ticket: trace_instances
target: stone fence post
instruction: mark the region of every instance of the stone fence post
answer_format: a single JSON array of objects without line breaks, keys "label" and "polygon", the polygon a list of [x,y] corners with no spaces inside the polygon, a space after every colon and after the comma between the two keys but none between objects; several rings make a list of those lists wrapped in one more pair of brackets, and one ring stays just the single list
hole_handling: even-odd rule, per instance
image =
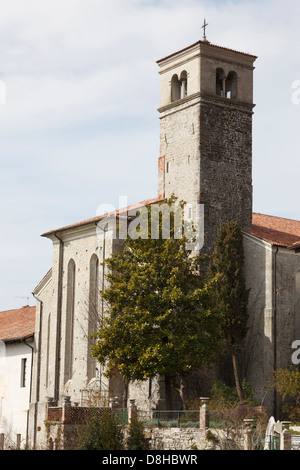
[{"label": "stone fence post", "polygon": [[201,402],[200,411],[200,419],[199,426],[202,431],[208,428],[209,426],[209,410],[208,406],[209,398],[207,397],[200,397]]},{"label": "stone fence post", "polygon": [[283,421],[282,424],[282,431],[280,434],[280,450],[291,450],[291,434],[289,430],[288,429],[290,422],[286,421]]},{"label": "stone fence post", "polygon": [[62,414],[62,422],[65,423],[69,422],[70,418],[71,405],[70,396],[65,396],[63,397]]},{"label": "stone fence post", "polygon": [[131,399],[130,402],[130,404],[128,412],[128,424],[130,424],[133,420],[137,419],[137,415],[138,415],[137,411],[137,407],[134,399]]},{"label": "stone fence post", "polygon": [[244,435],[244,450],[251,450],[251,437],[252,427],[254,420],[252,419],[244,419],[245,428]]}]

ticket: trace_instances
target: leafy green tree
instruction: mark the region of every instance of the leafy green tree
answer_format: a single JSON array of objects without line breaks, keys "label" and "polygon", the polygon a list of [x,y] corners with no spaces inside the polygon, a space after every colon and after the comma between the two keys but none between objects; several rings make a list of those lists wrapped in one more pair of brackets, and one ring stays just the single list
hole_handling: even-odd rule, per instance
[{"label": "leafy green tree", "polygon": [[[173,215],[170,224],[170,237],[162,238],[162,218],[160,218],[160,236],[156,239],[144,236],[143,230],[145,226],[144,221],[140,223],[140,237],[128,237],[122,253],[113,255],[105,261],[110,271],[107,277],[109,285],[101,294],[109,306],[107,315],[97,333],[93,353],[100,363],[105,364],[108,376],[118,372],[127,380],[142,380],[159,375],[165,377],[166,390],[168,405],[171,409],[171,378],[178,374],[186,374],[195,367],[210,363],[213,359],[217,346],[214,339],[218,323],[215,316],[207,306],[214,279],[208,284],[204,284],[203,279],[198,273],[199,257],[193,256],[187,248],[187,237],[183,234],[177,239]],[[147,232],[151,233],[151,211],[148,206],[146,216],[148,223]],[[170,199],[167,204],[172,207],[174,200]]]},{"label": "leafy green tree", "polygon": [[218,277],[211,301],[212,309],[220,319],[221,336],[224,343],[224,347],[231,355],[235,382],[239,399],[244,401],[245,395],[242,387],[238,363],[238,355],[241,342],[247,332],[247,328],[248,314],[247,310],[249,291],[246,287],[245,279],[243,274],[244,254],[242,233],[237,222],[231,221],[220,227],[208,270],[208,279],[215,279],[217,274]]},{"label": "leafy green tree", "polygon": [[276,389],[284,401],[288,397],[294,401],[296,406],[300,408],[300,370],[296,367],[292,368],[287,369],[279,369],[278,371],[274,371],[274,384]]}]

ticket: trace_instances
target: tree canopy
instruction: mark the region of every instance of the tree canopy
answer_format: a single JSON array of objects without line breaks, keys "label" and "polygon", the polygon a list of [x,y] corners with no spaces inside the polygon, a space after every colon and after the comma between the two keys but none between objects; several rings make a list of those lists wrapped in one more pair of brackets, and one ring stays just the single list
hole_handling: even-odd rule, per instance
[{"label": "tree canopy", "polygon": [[[170,225],[170,238],[126,238],[122,253],[113,255],[104,261],[109,269],[107,276],[108,286],[101,294],[108,305],[108,311],[96,336],[96,343],[93,348],[93,354],[99,362],[106,365],[106,375],[113,375],[117,370],[125,378],[131,380],[140,380],[159,375],[170,377],[179,374],[186,374],[195,367],[210,363],[213,359],[217,348],[216,343],[218,324],[216,311],[211,311],[208,303],[215,280],[213,276],[207,284],[199,274],[199,256],[192,256],[191,251],[187,249],[186,238],[184,234],[179,238],[174,236],[174,218]],[[172,205],[174,200],[169,200],[167,204]]]}]

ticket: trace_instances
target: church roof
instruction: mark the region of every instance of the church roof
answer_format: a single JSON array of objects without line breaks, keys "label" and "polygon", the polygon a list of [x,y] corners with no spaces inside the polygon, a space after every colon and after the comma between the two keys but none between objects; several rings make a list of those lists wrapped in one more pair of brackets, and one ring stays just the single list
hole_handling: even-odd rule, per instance
[{"label": "church roof", "polygon": [[[300,221],[257,213],[253,213],[252,218],[252,229],[250,230],[243,229],[243,231],[274,245],[290,248],[300,247]],[[161,202],[163,198],[161,197],[151,199],[111,212],[107,213],[76,223],[53,230],[44,233],[42,236],[47,237],[56,233],[90,224],[95,223],[111,215],[115,215],[117,217],[122,217],[123,214],[128,217],[128,211],[144,206]]]},{"label": "church roof", "polygon": [[162,201],[161,197],[150,199],[136,204],[132,205],[107,213],[76,223],[63,227],[53,230],[46,232],[41,236],[45,237],[63,231],[74,228],[86,225],[93,223],[96,223],[103,219],[112,215],[114,215],[117,217],[122,217],[122,214],[127,214],[128,211],[136,209],[140,207],[148,205],[157,203]]},{"label": "church roof", "polygon": [[252,230],[245,230],[243,231],[249,233],[258,238],[277,246],[291,248],[300,244],[300,221],[278,217],[257,213],[253,213],[252,222]]},{"label": "church roof", "polygon": [[16,342],[28,339],[34,335],[35,327],[35,321],[36,307],[34,306],[32,307],[27,305],[22,308],[4,311],[0,312],[0,340],[6,342]]}]

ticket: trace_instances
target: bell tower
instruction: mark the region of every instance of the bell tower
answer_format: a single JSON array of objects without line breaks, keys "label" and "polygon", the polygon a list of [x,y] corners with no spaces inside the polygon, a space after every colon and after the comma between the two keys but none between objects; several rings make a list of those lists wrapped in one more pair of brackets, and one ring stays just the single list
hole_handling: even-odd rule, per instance
[{"label": "bell tower", "polygon": [[173,194],[193,207],[202,204],[204,208],[204,230],[205,234],[203,252],[211,251],[220,224],[230,220],[237,220],[242,228],[251,228],[252,222],[252,131],[253,99],[253,73],[256,56],[210,44],[204,35],[203,39],[190,46],[157,61],[160,77],[160,105],[159,109],[160,127],[160,155],[158,165],[158,196],[168,198]]}]

